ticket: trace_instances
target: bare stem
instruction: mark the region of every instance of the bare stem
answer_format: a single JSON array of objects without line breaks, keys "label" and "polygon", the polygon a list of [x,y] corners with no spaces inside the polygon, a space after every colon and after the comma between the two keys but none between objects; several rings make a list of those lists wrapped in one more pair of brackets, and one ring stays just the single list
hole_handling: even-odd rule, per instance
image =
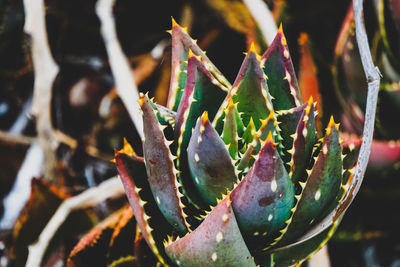
[{"label": "bare stem", "polygon": [[128,112],[134,124],[139,135],[143,138],[143,126],[142,117],[140,114],[140,107],[138,103],[139,95],[137,86],[132,75],[128,60],[124,54],[120,45],[117,37],[115,23],[112,11],[113,11],[114,0],[98,0],[96,7],[96,12],[101,22],[101,31],[109,58],[111,69],[116,82],[116,89]]},{"label": "bare stem", "polygon": [[24,28],[26,33],[30,35],[32,42],[31,49],[35,76],[34,85],[34,91],[32,107],[32,112],[36,119],[36,125],[39,143],[44,153],[44,175],[47,180],[54,180],[56,177],[56,160],[54,154],[54,150],[57,145],[57,143],[52,136],[51,115],[51,92],[54,80],[59,70],[58,66],[53,59],[48,43],[45,19],[45,9],[43,0],[24,0],[24,6],[26,15]]}]

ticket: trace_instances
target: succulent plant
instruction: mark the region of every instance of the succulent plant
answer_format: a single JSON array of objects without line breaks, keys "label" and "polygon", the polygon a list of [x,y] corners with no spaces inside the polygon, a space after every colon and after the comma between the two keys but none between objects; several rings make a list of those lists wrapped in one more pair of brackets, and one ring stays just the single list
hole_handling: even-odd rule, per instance
[{"label": "succulent plant", "polygon": [[316,105],[311,98],[303,104],[285,37],[281,27],[267,51],[260,57],[252,46],[247,52],[236,79],[232,86],[183,28],[173,21],[171,30],[172,40],[172,67],[168,108],[157,105],[147,95],[141,95],[139,102],[142,110],[144,128],[143,157],[137,155],[127,141],[121,150],[115,152],[115,162],[141,234],[160,263],[166,265],[189,266],[287,266],[302,262],[325,244],[333,233],[340,220],[336,220],[328,229],[304,243],[288,247],[319,222],[338,205],[346,192],[351,175],[354,161],[347,160],[341,148],[338,127],[332,117],[324,133],[318,133],[315,126],[317,118]]}]

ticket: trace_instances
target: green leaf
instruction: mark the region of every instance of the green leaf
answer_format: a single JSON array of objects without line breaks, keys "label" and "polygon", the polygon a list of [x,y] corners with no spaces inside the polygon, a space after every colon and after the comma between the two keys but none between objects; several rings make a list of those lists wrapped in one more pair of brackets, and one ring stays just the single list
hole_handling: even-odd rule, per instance
[{"label": "green leaf", "polygon": [[217,198],[221,198],[222,194],[226,194],[227,190],[231,190],[237,179],[233,162],[225,145],[209,121],[206,112],[198,120],[192,135],[188,148],[188,159],[190,169],[194,183],[201,196],[208,205],[216,206],[217,202]]},{"label": "green leaf", "polygon": [[286,110],[301,105],[302,102],[296,77],[284,34],[281,26],[275,38],[268,49],[261,58],[261,63],[267,77],[267,81],[270,95],[273,97],[272,102],[275,110]]}]

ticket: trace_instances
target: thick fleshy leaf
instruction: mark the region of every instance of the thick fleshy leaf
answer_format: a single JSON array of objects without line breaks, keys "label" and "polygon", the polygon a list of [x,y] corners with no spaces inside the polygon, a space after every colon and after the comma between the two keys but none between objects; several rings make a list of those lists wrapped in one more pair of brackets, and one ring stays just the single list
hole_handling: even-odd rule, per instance
[{"label": "thick fleshy leaf", "polygon": [[143,146],[144,158],[147,172],[148,180],[153,196],[156,201],[159,208],[166,219],[173,227],[183,234],[187,232],[188,228],[183,210],[183,205],[180,200],[181,194],[178,188],[180,186],[177,181],[176,174],[177,172],[175,168],[172,155],[169,149],[169,143],[164,136],[162,127],[159,123],[155,114],[145,95],[141,95],[139,101],[143,114],[144,141]]},{"label": "thick fleshy leaf", "polygon": [[[225,144],[229,146],[229,152],[230,156],[234,159],[238,158],[239,140],[238,130],[238,126],[243,127],[242,123],[239,117],[237,112],[235,112],[235,110],[237,111],[237,109],[233,103],[233,101],[230,101],[228,106],[225,111],[225,116],[223,129],[222,134],[222,140],[223,140]],[[241,124],[240,126],[237,124]]]},{"label": "thick fleshy leaf", "polygon": [[156,104],[152,101],[149,98],[149,103],[155,112],[156,115],[158,120],[161,125],[169,125],[173,128],[175,124],[176,112],[173,111],[167,108],[160,105]]},{"label": "thick fleshy leaf", "polygon": [[140,159],[133,154],[128,154],[122,153],[130,149],[123,148],[123,152],[117,151],[115,153],[115,162],[129,202],[134,214],[137,223],[143,236],[151,250],[161,263],[168,263],[168,259],[165,254],[164,248],[162,243],[167,234],[171,232],[172,229],[158,208],[154,199],[149,185],[147,181],[147,176],[144,163],[144,159]]},{"label": "thick fleshy leaf", "polygon": [[294,187],[279,156],[272,139],[271,133],[263,145],[256,161],[253,166],[245,177],[231,193],[232,206],[239,224],[241,230],[249,247],[258,246],[261,241],[264,244],[272,239],[277,233],[281,229],[285,226],[285,222],[291,215],[291,209],[294,204]]},{"label": "thick fleshy leaf", "polygon": [[302,178],[307,177],[306,171],[306,167],[310,164],[314,145],[316,141],[316,131],[314,110],[314,106],[312,96],[308,102],[307,106],[304,110],[299,122],[297,126],[296,132],[294,135],[294,139],[293,146],[291,150],[292,158],[290,164],[291,169],[289,174],[291,178],[293,183],[295,184]]},{"label": "thick fleshy leaf", "polygon": [[172,36],[172,58],[171,77],[169,94],[168,107],[177,112],[186,82],[188,63],[187,63],[189,51],[190,49],[194,55],[201,56],[201,60],[206,66],[216,80],[228,89],[231,85],[221,73],[208,58],[202,50],[198,46],[194,40],[187,34],[186,30],[177,24],[173,18],[172,21],[172,29],[169,31]]},{"label": "thick fleshy leaf", "polygon": [[104,266],[107,261],[107,254],[111,237],[123,211],[122,209],[115,212],[98,224],[97,223],[96,227],[82,237],[72,250],[68,258],[68,267],[88,266],[89,265]]},{"label": "thick fleshy leaf", "polygon": [[290,150],[293,146],[293,140],[294,142],[293,136],[295,133],[298,125],[302,116],[307,105],[308,104],[303,104],[303,105],[288,110],[278,111],[277,114],[277,119],[280,124],[279,125],[281,131],[280,133],[282,137],[282,143],[285,150]]},{"label": "thick fleshy leaf", "polygon": [[335,125],[332,118],[326,131],[326,135],[320,151],[314,165],[310,171],[308,171],[309,175],[305,183],[301,183],[303,189],[296,205],[294,209],[292,218],[277,246],[280,246],[288,244],[299,237],[320,219],[322,214],[330,213],[327,209],[333,209],[332,204],[341,192],[343,167],[342,160],[341,146],[339,140],[339,134],[337,129],[338,125]]},{"label": "thick fleshy leaf", "polygon": [[201,199],[195,190],[190,175],[186,151],[192,132],[197,120],[204,111],[208,111],[209,118],[213,119],[219,107],[225,98],[227,93],[223,90],[223,86],[214,78],[202,63],[199,58],[191,54],[188,60],[188,73],[186,85],[177,113],[175,128],[175,139],[178,140],[177,162],[177,166],[180,172],[178,176],[186,192],[186,196],[193,203],[198,206],[204,206]]},{"label": "thick fleshy leaf", "polygon": [[221,198],[222,194],[226,194],[227,190],[231,190],[235,182],[237,182],[234,165],[227,149],[224,143],[209,121],[206,112],[198,120],[190,141],[188,148],[188,161],[193,180],[196,187],[204,201],[209,205],[215,206],[217,203],[217,198]]},{"label": "thick fleshy leaf", "polygon": [[244,142],[246,144],[250,144],[254,139],[256,137],[257,131],[256,131],[254,123],[253,118],[250,118],[250,120],[247,126],[246,127],[244,132],[242,136],[242,142]]},{"label": "thick fleshy leaf", "polygon": [[177,266],[216,266],[220,267],[227,266],[256,266],[252,257],[244,241],[238,226],[231,206],[231,202],[228,195],[224,200],[219,203],[211,212],[198,228],[191,233],[182,238],[177,240],[166,247],[167,254]]},{"label": "thick fleshy leaf", "polygon": [[237,106],[238,111],[245,126],[248,126],[251,117],[257,130],[261,127],[261,120],[265,120],[273,109],[269,94],[268,93],[268,87],[258,57],[253,48],[247,53],[232,88],[229,94],[233,101]]},{"label": "thick fleshy leaf", "polygon": [[277,267],[298,266],[295,264],[300,264],[311,257],[323,247],[328,241],[334,233],[337,228],[339,224],[339,221],[336,221],[328,228],[316,236],[305,242],[286,249],[281,250],[277,251],[272,254],[273,264],[272,266]]},{"label": "thick fleshy leaf", "polygon": [[278,33],[268,49],[261,58],[261,64],[263,65],[264,71],[268,78],[267,80],[269,92],[273,98],[272,102],[275,110],[287,110],[302,104],[301,96],[299,90],[298,85],[289,51],[287,46],[286,39],[280,26]]}]

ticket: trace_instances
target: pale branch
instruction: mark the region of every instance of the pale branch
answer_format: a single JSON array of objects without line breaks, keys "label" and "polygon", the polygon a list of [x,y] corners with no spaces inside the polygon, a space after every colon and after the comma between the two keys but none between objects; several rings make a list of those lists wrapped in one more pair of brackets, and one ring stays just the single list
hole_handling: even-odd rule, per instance
[{"label": "pale branch", "polygon": [[252,15],[261,31],[265,41],[268,46],[272,43],[278,31],[277,25],[270,10],[265,2],[261,0],[243,0]]},{"label": "pale branch", "polygon": [[368,163],[373,137],[376,109],[381,75],[377,67],[374,66],[369,46],[363,19],[363,4],[362,0],[353,0],[353,4],[356,33],[356,38],[362,62],[363,67],[368,85],[368,91],[366,105],[365,120],[364,124],[362,142],[356,165],[355,171],[351,177],[350,187],[347,191],[345,196],[336,209],[335,209],[313,228],[295,242],[284,247],[279,248],[274,251],[285,249],[302,243],[314,237],[330,226],[335,221],[345,214],[345,212],[352,202],[360,189]]},{"label": "pale branch", "polygon": [[28,200],[30,193],[30,187],[32,178],[40,176],[44,162],[42,150],[38,142],[33,142],[27,151],[14,183],[10,191],[4,199],[2,200],[4,208],[3,214],[0,220],[0,229],[12,229],[21,211],[25,205]]},{"label": "pale branch", "polygon": [[51,103],[52,87],[59,68],[52,56],[48,43],[45,18],[45,8],[43,0],[24,0],[25,15],[25,21],[24,30],[31,38],[31,51],[33,63],[33,67],[35,76],[34,83],[34,89],[32,107],[32,113],[35,117],[39,143],[44,152],[44,177],[49,180],[53,180],[57,177],[56,172],[56,161],[54,151],[57,146],[57,141],[53,138],[51,122]]},{"label": "pale branch", "polygon": [[112,11],[113,11],[114,0],[98,0],[96,7],[96,11],[101,23],[101,32],[109,58],[112,73],[115,79],[116,89],[128,112],[134,124],[139,135],[143,138],[143,126],[142,117],[140,114],[140,107],[138,103],[139,93],[134,79],[131,73],[131,69],[128,60],[124,54],[118,40],[114,18]]},{"label": "pale branch", "polygon": [[63,201],[56,211],[41,233],[36,243],[29,246],[29,252],[26,267],[37,267],[41,266],[41,262],[47,248],[52,238],[71,212],[74,211],[96,206],[107,199],[123,196],[125,193],[122,183],[119,178],[114,177],[108,179],[97,186],[86,190],[80,194]]}]

